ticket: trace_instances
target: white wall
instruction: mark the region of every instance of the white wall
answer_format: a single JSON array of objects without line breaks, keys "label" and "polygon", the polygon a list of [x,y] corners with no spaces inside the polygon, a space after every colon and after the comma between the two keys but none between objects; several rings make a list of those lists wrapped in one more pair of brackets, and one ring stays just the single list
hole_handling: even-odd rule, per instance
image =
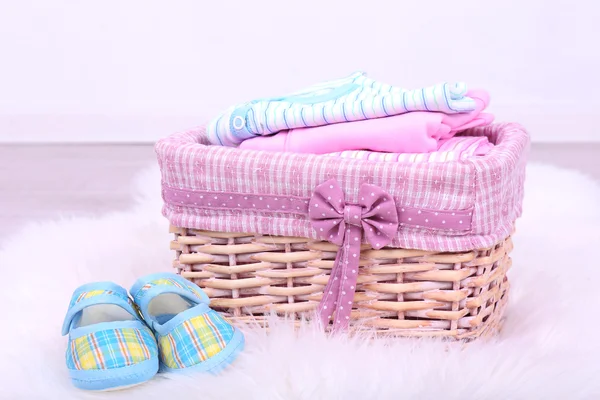
[{"label": "white wall", "polygon": [[529,128],[535,141],[600,141],[600,132],[596,122],[600,103],[598,98],[600,62],[599,6],[595,0],[416,1],[382,0],[197,0],[193,1],[89,0],[0,0],[0,141],[151,141],[177,130],[202,123],[230,104],[262,96],[279,95],[312,83],[363,70],[376,79],[410,88],[450,80],[464,80],[472,87],[484,87],[492,93],[492,108],[499,120],[519,121]]}]

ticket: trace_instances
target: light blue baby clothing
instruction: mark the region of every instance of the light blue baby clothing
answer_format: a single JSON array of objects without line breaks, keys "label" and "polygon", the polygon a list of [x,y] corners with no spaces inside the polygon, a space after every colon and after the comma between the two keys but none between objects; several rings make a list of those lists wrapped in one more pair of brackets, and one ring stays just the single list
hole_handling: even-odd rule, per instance
[{"label": "light blue baby clothing", "polygon": [[347,77],[314,85],[284,97],[255,100],[232,107],[207,125],[207,134],[210,144],[236,147],[245,140],[253,137],[269,135],[285,130],[385,117],[415,111],[430,111],[450,114],[473,111],[476,105],[474,100],[466,96],[467,88],[465,83],[445,83],[418,89],[408,90],[381,83],[369,78],[362,72],[357,72]]}]

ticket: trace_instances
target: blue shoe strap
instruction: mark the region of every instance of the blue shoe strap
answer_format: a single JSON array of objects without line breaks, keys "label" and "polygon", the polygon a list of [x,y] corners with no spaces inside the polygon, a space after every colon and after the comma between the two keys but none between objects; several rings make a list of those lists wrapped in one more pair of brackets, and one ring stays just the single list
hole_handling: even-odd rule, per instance
[{"label": "blue shoe strap", "polygon": [[[164,293],[176,293],[196,304],[202,303],[209,304],[210,302],[209,298],[200,287],[177,274],[169,273],[155,273],[143,277],[137,280],[131,288],[130,292],[134,300],[142,310],[146,308],[149,301],[158,295]],[[173,284],[168,284],[160,283],[159,280],[168,280],[173,282]]]},{"label": "blue shoe strap", "polygon": [[163,324],[162,325],[157,322],[157,318],[153,318],[150,322],[152,329],[156,331],[159,335],[163,336],[168,334],[174,329],[185,321],[197,316],[205,314],[209,312],[215,312],[210,309],[208,305],[201,303],[196,306],[181,312]]},{"label": "blue shoe strap", "polygon": [[139,318],[139,314],[135,310],[134,306],[125,289],[111,282],[97,282],[84,285],[75,290],[62,326],[62,335],[68,334],[72,327],[77,324],[81,316],[81,312],[86,308],[94,305],[103,304],[113,304],[119,306],[128,312],[134,317]]},{"label": "blue shoe strap", "polygon": [[192,292],[188,290],[174,286],[168,285],[156,285],[144,291],[142,295],[136,297],[136,303],[144,319],[150,326],[154,328],[159,325],[155,318],[148,313],[148,307],[151,300],[160,295],[165,294],[177,294],[195,306],[190,309],[195,309],[202,305],[208,310],[208,305],[201,299]]},{"label": "blue shoe strap", "polygon": [[[148,313],[148,307],[151,300],[160,295],[165,294],[177,294],[195,306],[190,309],[199,309],[198,305],[204,305],[207,310],[210,302],[209,298],[203,290],[195,284],[179,275],[172,273],[155,273],[143,277],[137,280],[131,288],[130,292],[137,306],[145,321],[154,329],[164,330],[165,325],[170,325],[174,322],[169,321],[164,325],[160,325],[156,318]],[[177,316],[173,319],[177,320]]]}]

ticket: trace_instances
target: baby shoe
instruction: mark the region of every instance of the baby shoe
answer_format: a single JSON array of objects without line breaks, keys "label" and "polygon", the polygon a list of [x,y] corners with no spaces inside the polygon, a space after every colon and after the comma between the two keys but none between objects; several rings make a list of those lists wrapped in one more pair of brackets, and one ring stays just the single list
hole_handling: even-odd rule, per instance
[{"label": "baby shoe", "polygon": [[216,312],[209,308],[210,299],[198,286],[176,274],[166,273],[157,273],[139,279],[129,290],[146,322],[155,333],[158,343],[162,372],[199,371],[213,373],[217,373],[234,361],[244,346],[244,337],[240,330],[235,328]]},{"label": "baby shoe", "polygon": [[125,289],[111,282],[99,282],[83,285],[74,291],[62,329],[62,335],[69,335],[66,357],[66,362],[73,384],[78,388],[90,390],[115,390],[140,384],[150,379],[157,373],[159,365],[157,344],[152,332],[142,321]]}]

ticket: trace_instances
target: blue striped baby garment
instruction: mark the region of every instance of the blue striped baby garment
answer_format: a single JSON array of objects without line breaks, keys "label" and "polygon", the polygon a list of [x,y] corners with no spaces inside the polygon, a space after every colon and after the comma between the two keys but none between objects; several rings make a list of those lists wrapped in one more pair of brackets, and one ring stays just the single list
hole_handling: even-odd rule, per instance
[{"label": "blue striped baby garment", "polygon": [[445,83],[418,89],[408,90],[381,83],[369,78],[362,72],[357,72],[347,77],[314,85],[284,97],[255,100],[232,107],[207,125],[207,136],[211,144],[235,147],[245,140],[253,137],[270,135],[283,130],[319,126],[338,123],[385,117],[415,111],[431,111],[451,114],[471,111],[475,109],[475,101],[466,96],[467,88],[465,83]]}]

